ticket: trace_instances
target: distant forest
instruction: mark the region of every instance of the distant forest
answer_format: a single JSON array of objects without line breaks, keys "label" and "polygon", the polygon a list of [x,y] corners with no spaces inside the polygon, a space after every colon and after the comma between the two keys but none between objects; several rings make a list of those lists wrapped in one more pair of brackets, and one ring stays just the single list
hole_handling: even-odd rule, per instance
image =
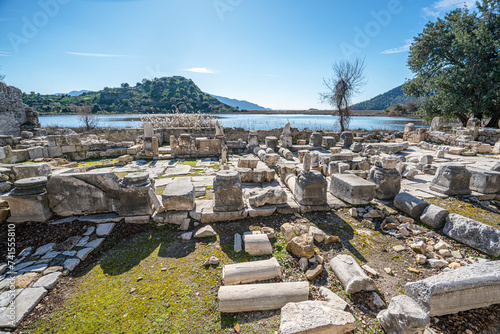
[{"label": "distant forest", "polygon": [[67,94],[53,95],[43,95],[32,92],[28,94],[23,93],[23,101],[28,105],[41,113],[98,113],[102,112],[113,113],[170,113],[174,112],[191,113],[212,113],[237,111],[237,109],[221,102],[212,96],[201,91],[197,85],[191,80],[180,76],[157,78],[153,80],[145,79],[134,86],[124,83],[118,88],[105,87],[103,90],[95,92],[87,92],[77,96],[71,96]]},{"label": "distant forest", "polygon": [[361,102],[352,106],[352,110],[385,110],[391,107],[395,107],[393,109],[398,105],[402,106],[414,100],[413,98],[405,96],[402,90],[402,85],[382,94],[378,95],[371,99],[366,101]]}]

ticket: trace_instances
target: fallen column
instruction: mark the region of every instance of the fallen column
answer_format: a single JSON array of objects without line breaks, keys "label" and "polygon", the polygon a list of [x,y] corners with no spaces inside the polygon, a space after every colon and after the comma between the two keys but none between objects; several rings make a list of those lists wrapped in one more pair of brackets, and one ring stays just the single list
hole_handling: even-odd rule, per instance
[{"label": "fallen column", "polygon": [[450,214],[447,218],[443,231],[445,235],[480,251],[496,257],[500,256],[500,229],[481,223],[469,218],[456,214]]},{"label": "fallen column", "polygon": [[308,300],[309,290],[309,282],[287,282],[285,283],[275,283],[257,284],[222,286],[218,290],[219,308],[220,312],[225,313],[233,313],[255,311],[276,310],[291,302],[295,303]]},{"label": "fallen column", "polygon": [[413,196],[408,193],[403,192],[398,194],[395,198],[393,203],[396,208],[404,212],[414,218],[419,218],[425,209],[429,205],[428,203],[417,198]]},{"label": "fallen column", "polygon": [[405,289],[405,294],[416,301],[428,312],[430,316],[439,316],[449,314],[454,314],[459,312],[500,303],[500,261],[489,261],[470,265],[436,275],[423,280],[406,284]]},{"label": "fallen column", "polygon": [[222,272],[222,278],[225,285],[235,285],[245,283],[249,283],[261,280],[274,279],[272,278],[281,277],[281,268],[277,260],[273,257],[272,259],[234,264],[228,265],[224,265]]},{"label": "fallen column", "polygon": [[367,276],[359,265],[352,256],[341,254],[330,260],[330,266],[343,285],[347,293],[353,293],[361,291],[376,291],[377,287],[373,279]]}]

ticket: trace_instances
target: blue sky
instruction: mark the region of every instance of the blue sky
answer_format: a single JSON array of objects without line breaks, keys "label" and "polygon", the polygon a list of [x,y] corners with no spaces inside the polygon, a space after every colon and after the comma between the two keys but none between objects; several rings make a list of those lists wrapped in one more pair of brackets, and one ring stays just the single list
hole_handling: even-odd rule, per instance
[{"label": "blue sky", "polygon": [[412,38],[423,30],[425,23],[456,7],[475,4],[475,0],[355,0],[351,1],[329,0],[94,0],[0,0],[0,72],[6,75],[5,82],[27,92],[33,91],[46,94],[85,89],[98,90],[106,86],[115,87],[124,82],[133,85],[144,78],[179,75],[191,78],[203,91],[217,95],[246,100],[274,109],[287,109],[330,108],[319,101],[319,92],[324,91],[322,80],[332,74],[331,66],[334,61],[356,57],[365,57],[367,82],[362,93],[355,97],[354,102],[362,101],[400,85],[413,74],[406,67],[409,44]]}]

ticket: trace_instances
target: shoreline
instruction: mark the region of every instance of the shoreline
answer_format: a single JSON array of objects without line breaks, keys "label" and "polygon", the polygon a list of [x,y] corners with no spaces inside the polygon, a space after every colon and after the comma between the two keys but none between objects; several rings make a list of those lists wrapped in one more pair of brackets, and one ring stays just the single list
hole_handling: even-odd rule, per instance
[{"label": "shoreline", "polygon": [[[245,111],[213,113],[208,113],[205,115],[234,115],[257,114],[269,115],[278,114],[285,114],[296,115],[300,114],[313,116],[316,115],[327,115],[338,116],[338,112],[331,110],[249,110]],[[417,115],[391,115],[382,110],[352,110],[349,116],[362,117],[386,117],[403,118],[420,119]],[[159,116],[172,115],[161,113],[156,114],[140,113],[98,113],[92,115],[113,116],[135,116],[144,115],[153,116],[157,115]],[[76,113],[39,113],[38,117],[51,116],[66,116],[64,115],[72,116],[79,115]]]}]

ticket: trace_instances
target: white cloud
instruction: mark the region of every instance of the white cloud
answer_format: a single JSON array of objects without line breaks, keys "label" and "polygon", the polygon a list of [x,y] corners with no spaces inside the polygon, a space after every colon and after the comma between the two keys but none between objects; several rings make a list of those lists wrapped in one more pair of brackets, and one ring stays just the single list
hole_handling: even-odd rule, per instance
[{"label": "white cloud", "polygon": [[123,55],[107,54],[90,53],[72,52],[66,52],[66,54],[74,55],[78,56],[97,57],[128,57],[127,55]]},{"label": "white cloud", "polygon": [[185,69],[185,71],[197,73],[211,74],[215,74],[218,73],[214,70],[203,67],[199,68],[193,68]]},{"label": "white cloud", "polygon": [[406,44],[400,47],[395,48],[386,50],[381,52],[381,54],[389,54],[400,53],[405,52],[410,50],[411,42],[411,40],[408,40]]},{"label": "white cloud", "polygon": [[431,16],[436,17],[444,13],[457,8],[467,6],[467,8],[474,8],[477,0],[439,0],[435,2],[429,7],[425,7],[421,10],[423,10],[424,16],[428,17]]},{"label": "white cloud", "polygon": [[10,52],[4,51],[0,51],[0,57],[12,56],[11,55],[13,54]]}]

